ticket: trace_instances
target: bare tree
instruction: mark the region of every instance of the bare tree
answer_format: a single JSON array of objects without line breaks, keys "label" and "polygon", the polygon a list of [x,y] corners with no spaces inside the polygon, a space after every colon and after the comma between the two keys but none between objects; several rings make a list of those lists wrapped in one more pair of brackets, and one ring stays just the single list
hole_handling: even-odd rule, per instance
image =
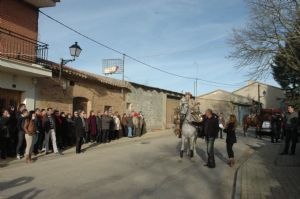
[{"label": "bare tree", "polygon": [[245,27],[233,30],[233,34],[229,41],[230,45],[234,48],[230,53],[229,58],[236,60],[238,68],[245,67],[249,67],[249,75],[253,78],[262,78],[264,75],[269,74],[274,57],[280,52],[284,54],[289,59],[293,60],[297,64],[292,66],[295,71],[300,71],[300,61],[293,48],[293,45],[289,45],[289,42],[294,39],[300,39],[299,18],[300,14],[299,5],[300,0],[245,0],[245,1],[250,9],[250,17],[249,21]]}]

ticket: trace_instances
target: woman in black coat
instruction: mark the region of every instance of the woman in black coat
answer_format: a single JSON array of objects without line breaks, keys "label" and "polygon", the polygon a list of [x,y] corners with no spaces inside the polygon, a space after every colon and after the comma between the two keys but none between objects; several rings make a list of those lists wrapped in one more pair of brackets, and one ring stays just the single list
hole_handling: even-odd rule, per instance
[{"label": "woman in black coat", "polygon": [[235,131],[237,124],[236,116],[234,115],[230,115],[230,117],[229,122],[228,122],[224,131],[225,132],[227,133],[226,141],[227,153],[229,158],[229,162],[228,163],[231,168],[234,164],[235,163],[234,158],[234,153],[232,148],[233,148],[234,143],[236,143],[236,136]]}]

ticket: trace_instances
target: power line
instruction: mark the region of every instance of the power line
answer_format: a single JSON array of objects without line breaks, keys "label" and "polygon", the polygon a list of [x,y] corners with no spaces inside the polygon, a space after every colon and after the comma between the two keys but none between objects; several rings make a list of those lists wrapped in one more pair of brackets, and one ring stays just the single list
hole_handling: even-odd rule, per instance
[{"label": "power line", "polygon": [[[85,38],[101,46],[117,53],[125,56],[130,59],[139,63],[143,65],[153,69],[169,75],[186,79],[195,80],[195,81],[198,80],[204,82],[215,84],[218,84],[228,86],[239,86],[238,84],[244,83],[246,81],[233,84],[224,83],[213,81],[202,79],[197,77],[193,77],[181,75],[164,70],[146,63],[136,58],[118,50],[113,48],[94,39],[86,35],[56,19],[52,17],[40,10],[39,11],[39,12],[48,18],[63,26],[68,29]],[[217,85],[212,85],[215,86]]]}]

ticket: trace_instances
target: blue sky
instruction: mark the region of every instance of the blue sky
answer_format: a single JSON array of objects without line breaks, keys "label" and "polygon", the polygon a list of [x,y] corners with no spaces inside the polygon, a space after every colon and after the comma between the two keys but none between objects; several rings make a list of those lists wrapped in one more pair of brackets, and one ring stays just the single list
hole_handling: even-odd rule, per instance
[{"label": "blue sky", "polygon": [[[156,67],[178,74],[228,84],[235,84],[235,86],[215,85],[202,81],[198,81],[198,95],[218,89],[232,91],[246,85],[245,81],[249,79],[246,69],[238,70],[234,67],[236,63],[226,58],[231,50],[227,42],[233,28],[244,26],[248,18],[248,10],[242,0],[133,0],[91,0],[87,1],[79,0],[62,0],[56,7],[43,9],[42,11],[100,42]],[[40,14],[39,23],[39,40],[50,45],[49,56],[50,60],[59,62],[60,58],[70,58],[68,47],[77,41],[83,50],[79,58],[68,66],[102,75],[102,59],[115,58],[122,58],[121,55],[95,44],[63,27]],[[171,76],[152,69],[126,58],[125,63],[125,79],[130,81],[179,92],[184,91],[194,92],[194,81]],[[269,78],[260,81],[277,86],[271,75]],[[110,77],[121,79],[121,75],[114,75]]]}]

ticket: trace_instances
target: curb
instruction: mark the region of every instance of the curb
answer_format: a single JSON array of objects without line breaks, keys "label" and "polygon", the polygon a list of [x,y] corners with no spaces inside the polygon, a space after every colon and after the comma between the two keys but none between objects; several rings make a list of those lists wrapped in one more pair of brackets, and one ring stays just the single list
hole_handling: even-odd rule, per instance
[{"label": "curb", "polygon": [[253,149],[249,149],[248,154],[246,151],[245,157],[242,161],[241,163],[237,168],[234,174],[234,180],[233,185],[231,198],[234,199],[240,199],[241,197],[241,170],[245,163],[259,150],[265,146],[263,146],[257,150]]}]

